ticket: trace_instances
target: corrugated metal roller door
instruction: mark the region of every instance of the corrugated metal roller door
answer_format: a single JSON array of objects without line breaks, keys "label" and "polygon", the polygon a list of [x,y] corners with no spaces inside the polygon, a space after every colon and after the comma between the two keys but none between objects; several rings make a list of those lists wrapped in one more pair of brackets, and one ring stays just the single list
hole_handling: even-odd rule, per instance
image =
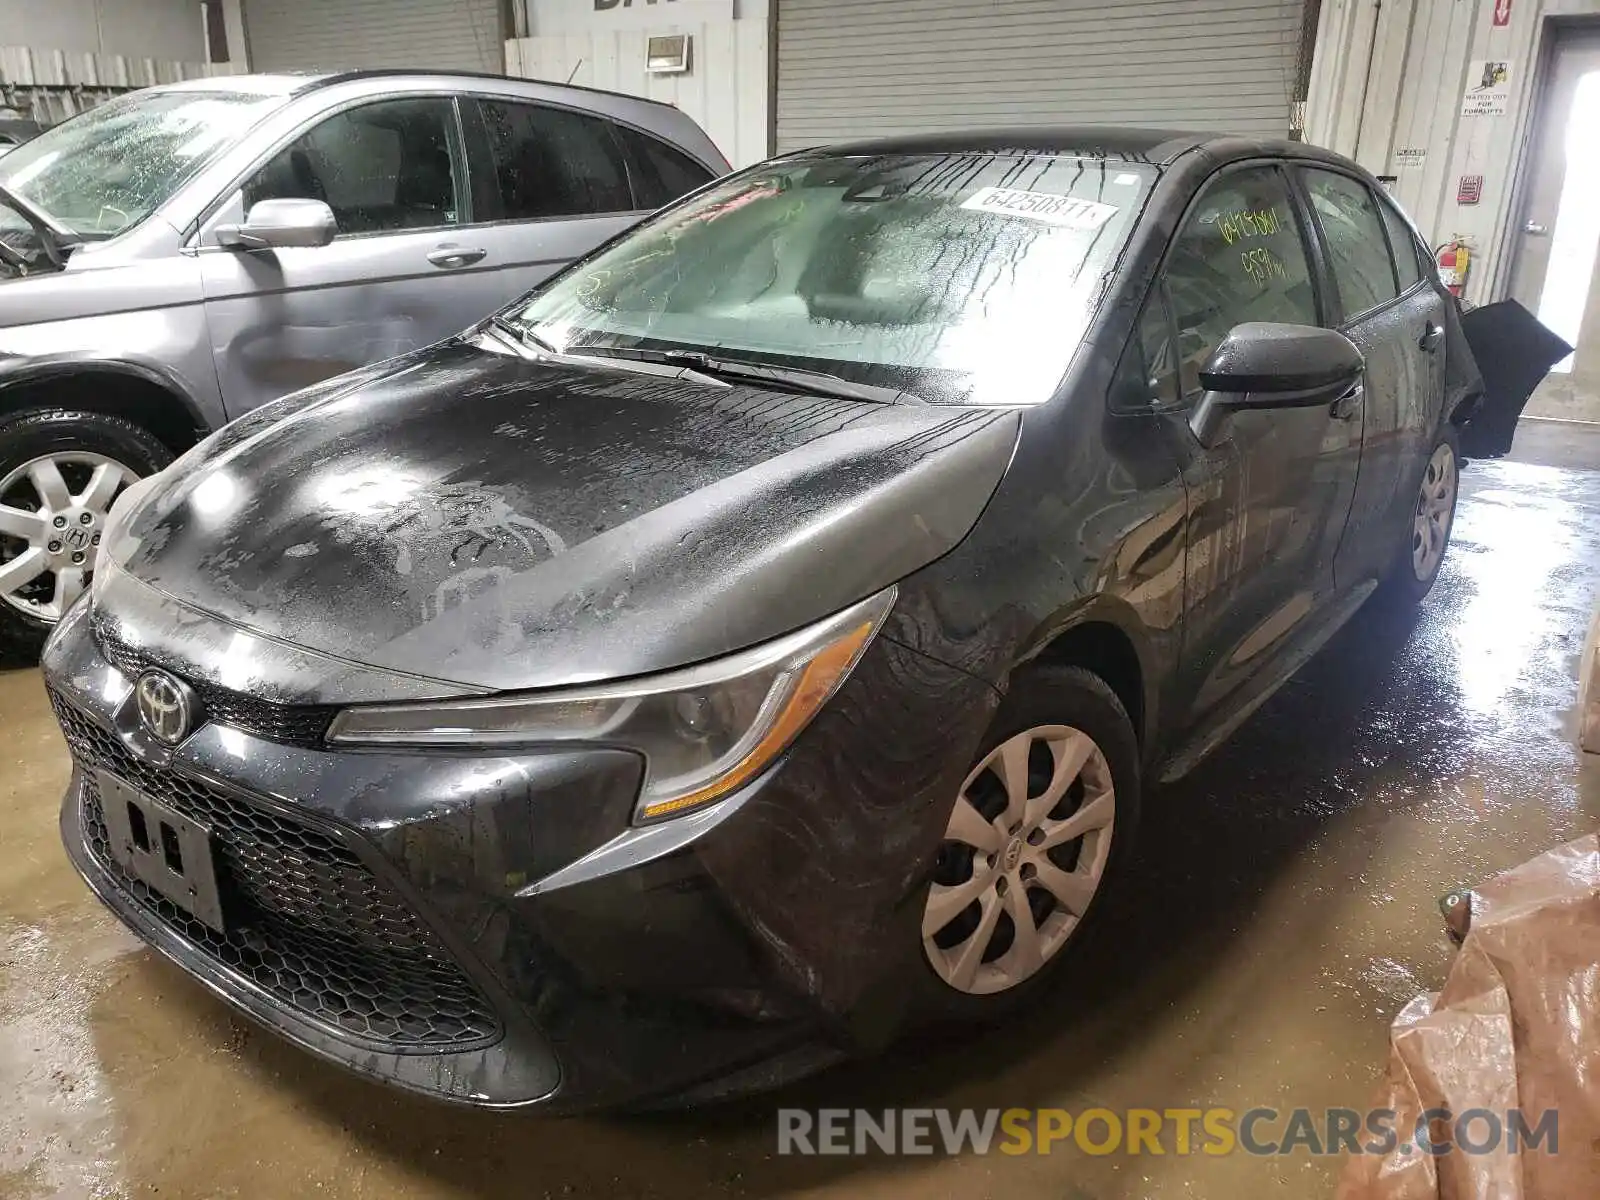
[{"label": "corrugated metal roller door", "polygon": [[1195,129],[1283,137],[1288,131],[1304,0],[873,0],[777,0],[777,149],[784,151],[846,138],[987,125],[1110,124]]},{"label": "corrugated metal roller door", "polygon": [[252,70],[398,68],[502,71],[503,65],[502,0],[245,0],[245,26]]}]

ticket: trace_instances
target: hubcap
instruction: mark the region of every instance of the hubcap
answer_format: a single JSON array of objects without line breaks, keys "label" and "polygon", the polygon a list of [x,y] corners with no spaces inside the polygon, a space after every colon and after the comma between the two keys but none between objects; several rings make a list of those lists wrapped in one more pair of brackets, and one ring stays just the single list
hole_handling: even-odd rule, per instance
[{"label": "hubcap", "polygon": [[99,454],[66,451],[31,459],[0,479],[0,600],[29,616],[47,622],[58,621],[86,587],[99,547],[106,517],[117,495],[140,476],[129,467]]},{"label": "hubcap", "polygon": [[1013,736],[991,751],[966,778],[944,834],[926,904],[922,929],[925,951],[936,972],[949,986],[968,994],[993,994],[1012,988],[1035,974],[1062,949],[1079,924],[1101,882],[1111,846],[1116,802],[1110,769],[1102,751],[1086,733],[1066,726],[1039,726]]},{"label": "hubcap", "polygon": [[1454,453],[1449,445],[1440,445],[1434,452],[1427,465],[1415,508],[1412,550],[1414,573],[1417,580],[1427,580],[1437,568],[1448,541],[1455,506],[1457,473]]}]

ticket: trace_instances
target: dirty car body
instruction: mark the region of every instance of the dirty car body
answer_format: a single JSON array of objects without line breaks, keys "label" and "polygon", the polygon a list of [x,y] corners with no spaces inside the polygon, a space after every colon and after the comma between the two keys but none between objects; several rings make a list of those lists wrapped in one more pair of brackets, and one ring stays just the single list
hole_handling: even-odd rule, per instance
[{"label": "dirty car body", "polygon": [[94,538],[118,489],[155,471],[216,427],[291,391],[455,334],[657,208],[727,171],[727,163],[694,121],[670,105],[606,92],[484,74],[371,72],[255,75],[189,81],[133,92],[56,126],[0,160],[0,644],[34,650],[86,583],[89,561],[47,533],[53,518],[81,519]]},{"label": "dirty car body", "polygon": [[[44,672],[77,765],[60,818],[68,853],[95,891],[132,928],[227,1000],[315,1053],[418,1092],[484,1105],[569,1107],[715,1095],[769,1085],[894,1036],[923,986],[939,989],[925,911],[957,798],[996,721],[1052,668],[1093,676],[1138,759],[1110,759],[1118,790],[1186,769],[1233,728],[1425,541],[1418,493],[1477,400],[1477,374],[1417,235],[1354,165],[1304,146],[1143,132],[1067,129],[905,139],[811,152],[750,169],[655,217],[464,336],[292,395],[227,427],[118,505],[90,600],[73,609],[47,647]],[[1351,276],[1339,220],[1372,218],[1380,252]],[[164,856],[143,821],[182,843]]]}]

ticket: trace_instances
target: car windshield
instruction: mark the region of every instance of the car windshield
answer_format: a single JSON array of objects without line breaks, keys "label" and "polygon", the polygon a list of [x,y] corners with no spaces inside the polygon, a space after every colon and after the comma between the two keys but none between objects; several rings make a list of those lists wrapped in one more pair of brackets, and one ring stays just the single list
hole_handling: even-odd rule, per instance
[{"label": "car windshield", "polygon": [[1144,164],[1045,155],[947,154],[803,157],[767,164],[728,179],[642,225],[627,237],[544,286],[509,317],[525,335],[572,354],[587,350],[697,352],[719,360],[820,372],[942,403],[1009,404],[1042,402],[1054,392],[1092,317],[1156,174]]},{"label": "car windshield", "polygon": [[[111,238],[136,224],[172,196],[179,186],[248,128],[284,102],[284,97],[240,91],[144,91],[104,104],[43,133],[0,158],[0,185],[53,218],[60,225],[87,240]],[[0,233],[27,229],[20,215],[0,208]]]}]

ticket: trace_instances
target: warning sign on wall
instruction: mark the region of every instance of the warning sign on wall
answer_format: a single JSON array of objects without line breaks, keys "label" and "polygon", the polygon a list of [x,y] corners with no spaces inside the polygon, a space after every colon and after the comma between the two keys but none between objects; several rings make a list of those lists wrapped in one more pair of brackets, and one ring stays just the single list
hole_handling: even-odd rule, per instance
[{"label": "warning sign on wall", "polygon": [[1460,115],[1498,116],[1507,113],[1511,78],[1511,65],[1510,61],[1478,60],[1471,63]]}]

